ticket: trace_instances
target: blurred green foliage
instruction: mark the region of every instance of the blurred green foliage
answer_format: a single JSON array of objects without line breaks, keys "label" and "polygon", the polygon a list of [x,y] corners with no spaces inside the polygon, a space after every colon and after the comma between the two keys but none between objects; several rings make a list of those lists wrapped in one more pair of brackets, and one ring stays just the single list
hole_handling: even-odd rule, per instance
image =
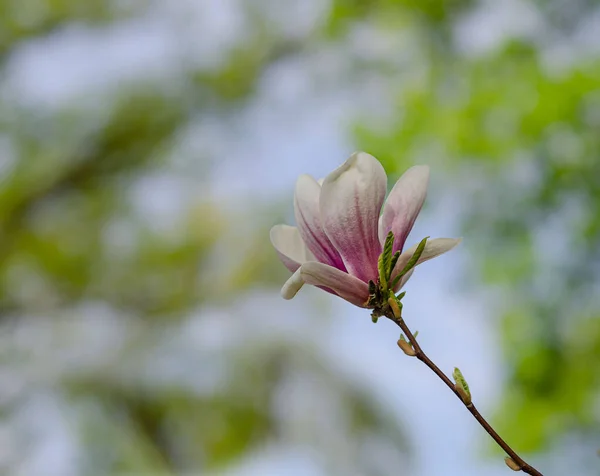
[{"label": "blurred green foliage", "polygon": [[133,13],[135,2],[130,2],[130,6],[125,9],[125,3],[121,1],[121,8],[116,8],[118,2],[95,0],[83,3],[70,0],[31,0],[27,2],[20,2],[16,0],[1,0],[0,9],[3,13],[0,23],[0,55],[10,54],[10,49],[20,42],[38,36],[47,34],[61,27],[66,23],[80,21],[98,24],[113,20],[118,17]]},{"label": "blurred green foliage", "polygon": [[438,0],[369,0],[365,1],[357,0],[333,0],[329,20],[329,26],[332,32],[338,32],[344,26],[348,27],[362,21],[368,20],[373,17],[377,19],[391,18],[403,16],[409,16],[412,20],[420,23],[427,28],[426,34],[435,34],[435,30],[440,28],[445,31],[452,25],[452,21],[468,8],[476,3],[472,0],[452,0],[448,1]]},{"label": "blurred green foliage", "polygon": [[[0,191],[0,317],[3,343],[0,360],[20,383],[1,402],[10,436],[19,441],[25,431],[20,415],[47,398],[59,408],[75,442],[77,474],[180,474],[186,471],[219,471],[273,445],[298,444],[294,424],[310,432],[300,444],[311,447],[330,474],[347,474],[348,467],[375,474],[371,461],[359,451],[373,437],[394,444],[400,461],[405,460],[407,444],[402,429],[373,396],[325,365],[317,350],[278,338],[265,339],[259,323],[246,328],[257,312],[235,310],[245,290],[281,283],[285,275],[265,238],[271,221],[254,220],[244,233],[244,247],[240,246],[240,217],[219,204],[208,192],[213,157],[191,157],[192,165],[182,165],[178,152],[185,131],[205,119],[226,121],[237,114],[251,97],[263,72],[278,59],[295,51],[296,44],[265,33],[260,9],[240,9],[255,23],[251,38],[225,52],[218,63],[207,67],[186,65],[166,79],[141,78],[102,91],[89,87],[81,101],[57,107],[33,107],[14,94],[4,94],[0,100],[0,140],[2,147]],[[146,14],[153,6],[150,2],[44,1],[32,2],[0,1],[0,68],[7,72],[12,61],[29,41],[41,42],[74,26],[99,30]],[[176,179],[180,188],[193,179],[196,192],[162,225],[144,211],[144,203],[154,198],[152,185],[146,187],[140,202],[139,185],[163,175]],[[174,344],[189,335],[189,327],[200,326],[200,336],[211,333],[210,314],[222,312],[222,321],[245,329],[243,339],[213,351],[191,342]],[[277,400],[295,376],[310,382],[310,391],[300,386],[294,393],[318,399],[304,404],[312,415],[286,423],[291,406],[277,411]],[[343,416],[337,433],[328,439],[319,437],[321,397]],[[1,472],[31,471],[28,462],[37,460],[33,442],[11,459],[0,459]],[[31,433],[43,433],[47,412],[42,412]]]}]

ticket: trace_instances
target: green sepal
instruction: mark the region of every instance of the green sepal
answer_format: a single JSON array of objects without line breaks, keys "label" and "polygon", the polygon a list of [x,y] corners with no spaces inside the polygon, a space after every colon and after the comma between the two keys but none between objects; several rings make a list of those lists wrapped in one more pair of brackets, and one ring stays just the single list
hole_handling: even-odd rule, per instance
[{"label": "green sepal", "polygon": [[399,250],[392,256],[389,268],[390,272],[389,273],[388,280],[393,272],[393,271],[401,254],[401,253]]},{"label": "green sepal", "polygon": [[388,283],[385,277],[386,272],[385,271],[384,254],[383,256],[383,253],[379,256],[378,261],[378,266],[379,280],[380,286],[385,290],[383,291],[387,291],[387,287]]},{"label": "green sepal", "polygon": [[414,268],[422,254],[426,245],[427,241],[429,237],[425,237],[419,244],[416,249],[412,256],[403,269],[395,278],[391,284],[391,288],[394,289],[402,277],[408,273],[412,268]]},{"label": "green sepal", "polygon": [[383,250],[378,260],[378,267],[380,285],[385,293],[388,288],[391,271],[390,266],[393,258],[392,253],[394,241],[394,234],[390,231],[387,236],[384,245]]}]

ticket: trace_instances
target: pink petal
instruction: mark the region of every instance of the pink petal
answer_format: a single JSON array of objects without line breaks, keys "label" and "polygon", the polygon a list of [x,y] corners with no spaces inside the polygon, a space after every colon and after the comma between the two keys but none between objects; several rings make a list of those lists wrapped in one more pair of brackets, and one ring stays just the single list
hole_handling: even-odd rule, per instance
[{"label": "pink petal", "polygon": [[395,238],[393,252],[402,249],[407,238],[421,209],[426,197],[429,178],[429,166],[414,166],[407,170],[398,180],[391,191],[384,205],[379,230],[379,240],[383,244],[388,233],[392,230]]},{"label": "pink petal", "polygon": [[301,264],[314,258],[303,241],[297,228],[286,225],[275,225],[270,232],[270,239],[272,244],[277,252],[280,259],[287,268],[293,273],[299,268]]},{"label": "pink petal", "polygon": [[368,285],[363,281],[349,274],[331,266],[314,261],[303,264],[300,268],[302,280],[308,284],[328,288],[344,299],[353,304],[360,307],[364,307],[369,297]]},{"label": "pink petal", "polygon": [[377,279],[377,261],[382,248],[378,238],[378,221],[383,201],[385,197],[387,178],[384,170],[380,163],[372,156],[363,152],[353,154],[344,164],[326,177],[321,190],[320,205],[321,217],[326,234],[341,256],[349,273],[366,282]]},{"label": "pink petal", "polygon": [[295,216],[301,238],[317,260],[343,270],[346,269],[340,255],[328,238],[323,229],[320,214],[319,199],[321,191],[321,187],[315,179],[308,175],[301,175],[297,180],[294,199],[294,204]]}]

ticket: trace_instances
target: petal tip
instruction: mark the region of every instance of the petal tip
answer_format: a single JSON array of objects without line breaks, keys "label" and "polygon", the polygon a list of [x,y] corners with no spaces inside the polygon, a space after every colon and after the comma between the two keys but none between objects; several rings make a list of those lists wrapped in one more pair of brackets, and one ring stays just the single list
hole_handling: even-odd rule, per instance
[{"label": "petal tip", "polygon": [[372,155],[362,151],[354,151],[345,162],[332,172],[324,179],[323,184],[329,184],[337,180],[346,172],[354,168],[361,170],[377,167],[383,168],[380,162]]},{"label": "petal tip", "polygon": [[423,188],[426,190],[429,182],[431,169],[428,165],[414,165],[407,170],[403,175],[406,175],[411,178],[411,179],[421,183]]},{"label": "petal tip", "polygon": [[300,174],[297,179],[297,182],[302,180],[311,179],[315,179],[312,176],[312,175],[305,173],[301,174]]},{"label": "petal tip", "polygon": [[269,236],[271,244],[275,247],[275,243],[276,237],[279,231],[283,225],[281,224],[277,224],[272,227],[269,232]]},{"label": "petal tip", "polygon": [[301,274],[301,268],[300,266],[284,284],[280,292],[282,298],[286,300],[290,300],[294,298],[299,291],[304,285],[304,281]]},{"label": "petal tip", "polygon": [[463,239],[464,238],[460,237],[458,238],[452,238],[451,240],[455,241],[454,242],[453,246],[449,249],[454,249],[456,247],[460,244],[462,243]]}]

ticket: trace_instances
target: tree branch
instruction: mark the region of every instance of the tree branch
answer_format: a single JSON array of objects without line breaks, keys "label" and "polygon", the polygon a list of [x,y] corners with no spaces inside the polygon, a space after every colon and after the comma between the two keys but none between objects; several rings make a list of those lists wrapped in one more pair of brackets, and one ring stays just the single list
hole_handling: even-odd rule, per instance
[{"label": "tree branch", "polygon": [[463,403],[467,409],[485,430],[494,440],[509,456],[515,464],[514,466],[507,460],[507,465],[516,471],[522,471],[527,474],[534,476],[544,476],[540,472],[527,463],[509,446],[483,417],[472,402],[466,402],[456,388],[454,384],[423,351],[416,339],[402,318],[403,317],[396,317],[392,309],[388,307],[384,310],[384,315],[401,328],[414,350],[415,356],[435,373],[457,397]]}]

